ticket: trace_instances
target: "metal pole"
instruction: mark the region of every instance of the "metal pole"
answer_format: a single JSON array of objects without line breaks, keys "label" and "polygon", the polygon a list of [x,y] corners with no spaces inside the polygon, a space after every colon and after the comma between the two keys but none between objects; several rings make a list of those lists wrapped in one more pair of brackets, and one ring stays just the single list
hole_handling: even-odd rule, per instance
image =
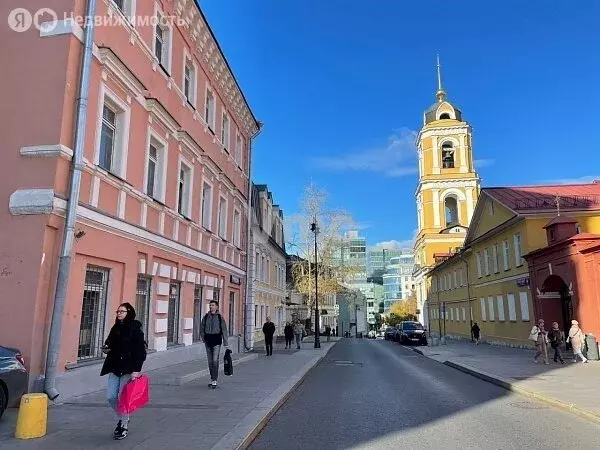
[{"label": "metal pole", "polygon": [[[469,310],[470,324],[470,330],[472,330],[473,326],[472,307],[471,301],[472,303],[471,294],[470,283],[469,266],[467,261],[463,259],[463,255],[461,254],[460,258],[462,259],[465,264],[466,268],[467,287],[468,303]],[[471,341],[473,342],[474,341],[473,336],[471,331]]]},{"label": "metal pole", "polygon": [[54,400],[60,395],[55,386],[62,331],[62,323],[65,306],[71,263],[71,255],[73,246],[82,170],[87,118],[87,111],[94,39],[94,18],[96,6],[96,0],[89,0],[87,6],[83,55],[75,132],[75,144],[73,160],[73,168],[66,215],[61,254],[59,258],[59,263],[56,288],[51,320],[46,359],[44,389],[50,399]]},{"label": "metal pole", "polygon": [[[254,280],[254,276],[256,268],[256,260],[252,266],[252,258],[254,258],[254,251],[252,247],[253,242],[252,231],[252,187],[253,185],[251,177],[252,171],[252,148],[253,140],[263,131],[262,123],[258,123],[258,129],[251,138],[249,146],[248,157],[248,169],[247,210],[246,259],[246,277],[243,313],[244,341],[244,347],[246,351],[250,351],[253,347],[253,324],[248,324],[248,316],[254,313],[253,301],[254,297],[252,293]],[[250,301],[252,298],[252,304]]]},{"label": "metal pole", "polygon": [[318,232],[316,219],[315,218],[314,227],[315,238],[314,241],[314,248],[315,254],[314,258],[315,264],[315,337],[314,348],[320,348],[320,337],[319,314],[318,291],[318,270],[317,247],[317,234]]}]

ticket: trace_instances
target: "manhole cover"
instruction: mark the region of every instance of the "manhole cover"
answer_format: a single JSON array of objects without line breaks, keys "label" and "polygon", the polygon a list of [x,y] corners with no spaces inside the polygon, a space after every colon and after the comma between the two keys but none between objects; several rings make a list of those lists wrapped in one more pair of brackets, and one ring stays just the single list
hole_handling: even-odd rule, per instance
[{"label": "manhole cover", "polygon": [[534,410],[548,409],[549,408],[540,404],[529,402],[516,402],[514,403],[510,403],[509,405],[515,408],[521,409]]}]

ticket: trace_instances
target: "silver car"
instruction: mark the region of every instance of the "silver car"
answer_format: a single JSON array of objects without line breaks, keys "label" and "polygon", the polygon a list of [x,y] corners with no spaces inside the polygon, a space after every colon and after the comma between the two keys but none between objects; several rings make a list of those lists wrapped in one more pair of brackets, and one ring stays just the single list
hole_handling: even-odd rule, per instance
[{"label": "silver car", "polygon": [[28,379],[28,374],[24,364],[23,356],[19,350],[0,346],[0,419],[7,407],[17,406],[22,395],[27,391]]}]

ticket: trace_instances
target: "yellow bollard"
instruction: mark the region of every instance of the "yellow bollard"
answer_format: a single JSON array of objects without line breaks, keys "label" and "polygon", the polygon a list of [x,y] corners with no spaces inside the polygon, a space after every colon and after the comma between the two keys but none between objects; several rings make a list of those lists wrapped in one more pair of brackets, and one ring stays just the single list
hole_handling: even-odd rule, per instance
[{"label": "yellow bollard", "polygon": [[32,439],[41,437],[45,435],[47,430],[47,418],[48,398],[46,394],[40,393],[24,394],[20,402],[20,406],[18,414],[15,438],[20,439]]}]

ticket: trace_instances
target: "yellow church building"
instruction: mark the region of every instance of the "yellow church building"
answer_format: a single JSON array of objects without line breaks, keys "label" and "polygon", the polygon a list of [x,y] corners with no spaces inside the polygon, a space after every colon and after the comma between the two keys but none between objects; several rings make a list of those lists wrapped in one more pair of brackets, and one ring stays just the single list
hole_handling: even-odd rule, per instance
[{"label": "yellow church building", "polygon": [[461,110],[447,100],[447,96],[442,86],[440,67],[438,59],[438,90],[436,94],[436,102],[425,111],[423,118],[423,125],[417,137],[417,145],[419,172],[419,180],[416,192],[418,230],[414,250],[416,268],[414,273],[415,287],[420,320],[427,323],[427,311],[424,307],[428,289],[427,273],[435,264],[436,255],[449,253],[462,247],[480,190],[480,179],[475,170],[472,148],[472,128],[463,118]]},{"label": "yellow church building", "polygon": [[524,255],[548,246],[546,227],[559,214],[576,222],[579,232],[600,233],[600,201],[590,201],[600,197],[600,183],[566,185],[480,188],[480,178],[474,168],[471,129],[458,108],[447,100],[441,82],[439,60],[437,102],[425,111],[423,126],[418,135],[419,182],[416,192],[418,231],[414,249],[416,267],[414,275],[421,321],[433,336],[471,339],[471,326],[477,321],[484,341],[508,346],[532,346],[532,342],[527,339],[535,319],[529,269]]}]

